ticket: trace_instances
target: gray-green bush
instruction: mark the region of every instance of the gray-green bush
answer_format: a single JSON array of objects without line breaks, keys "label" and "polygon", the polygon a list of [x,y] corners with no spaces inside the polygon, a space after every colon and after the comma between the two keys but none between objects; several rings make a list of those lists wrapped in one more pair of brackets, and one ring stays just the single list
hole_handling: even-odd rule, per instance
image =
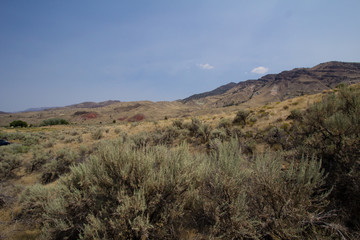
[{"label": "gray-green bush", "polygon": [[178,239],[187,232],[191,232],[195,238],[224,239],[321,239],[338,234],[346,234],[331,220],[331,214],[325,211],[328,192],[323,189],[325,175],[321,167],[321,163],[315,159],[305,159],[285,165],[281,155],[259,155],[250,159],[242,154],[239,141],[233,139],[225,144],[215,139],[214,150],[208,155],[190,153],[186,145],[170,150],[163,146],[150,147],[137,149],[131,144],[114,141],[105,141],[98,144],[97,151],[85,162],[71,168],[71,173],[61,178],[56,186],[48,188],[36,186],[25,191],[21,200],[24,211],[34,212],[41,224],[42,239]]},{"label": "gray-green bush", "polygon": [[322,159],[324,167],[329,174],[328,187],[335,186],[331,196],[332,200],[332,208],[336,209],[341,217],[348,227],[356,231],[360,231],[360,221],[358,216],[360,215],[360,207],[359,203],[360,195],[360,161],[360,91],[359,87],[350,87],[342,86],[338,92],[329,94],[324,97],[322,101],[311,106],[303,115],[303,120],[296,125],[297,129],[294,140],[303,152],[313,154]]}]

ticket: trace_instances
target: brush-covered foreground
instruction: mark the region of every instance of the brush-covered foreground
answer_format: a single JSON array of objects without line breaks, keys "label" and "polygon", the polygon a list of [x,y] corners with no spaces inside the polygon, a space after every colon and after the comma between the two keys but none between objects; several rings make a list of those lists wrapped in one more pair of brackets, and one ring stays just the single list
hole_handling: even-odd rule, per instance
[{"label": "brush-covered foreground", "polygon": [[0,137],[11,141],[11,145],[1,147],[0,158],[0,238],[9,239],[358,239],[360,227],[359,219],[360,179],[359,167],[360,151],[360,90],[357,86],[343,87],[324,94],[322,100],[303,109],[299,108],[300,100],[294,100],[254,109],[240,110],[236,114],[214,118],[208,117],[209,121],[196,118],[148,123],[116,124],[97,127],[77,125],[16,129],[2,129]]}]

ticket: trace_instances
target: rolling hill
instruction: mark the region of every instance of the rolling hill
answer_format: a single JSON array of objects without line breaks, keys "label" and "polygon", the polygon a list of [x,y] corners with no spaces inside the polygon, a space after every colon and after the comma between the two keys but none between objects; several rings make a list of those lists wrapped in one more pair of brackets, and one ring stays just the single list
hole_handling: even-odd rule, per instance
[{"label": "rolling hill", "polygon": [[196,94],[182,100],[168,102],[164,101],[158,102],[145,101],[129,102],[123,102],[112,100],[98,103],[92,102],[87,102],[71,105],[64,107],[51,108],[40,111],[0,114],[0,125],[7,126],[11,121],[19,119],[26,121],[30,124],[38,124],[45,119],[54,118],[63,118],[73,123],[83,123],[87,124],[96,123],[110,123],[116,121],[132,121],[132,119],[145,119],[151,121],[160,120],[166,118],[172,118],[187,117],[210,114],[228,113],[240,108],[255,107],[274,102],[279,102],[296,97],[306,95],[318,93],[331,89],[342,83],[349,84],[360,83],[360,63],[340,62],[333,61],[320,64],[311,68],[298,68],[288,71],[284,71],[278,74],[268,74],[256,80],[249,80],[237,83],[232,82],[205,93]]},{"label": "rolling hill", "polygon": [[[360,63],[352,63],[332,61],[320,64],[311,68],[298,68],[288,71],[284,71],[278,74],[269,74],[264,76],[257,80],[249,80],[235,84],[231,83],[220,87],[212,91],[200,94],[196,94],[181,101],[184,103],[190,103],[202,105],[204,107],[222,107],[235,105],[252,106],[262,105],[270,102],[274,102],[286,100],[298,96],[318,93],[324,90],[331,89],[342,83],[351,84],[360,83]],[[218,91],[222,89],[227,91]]]}]

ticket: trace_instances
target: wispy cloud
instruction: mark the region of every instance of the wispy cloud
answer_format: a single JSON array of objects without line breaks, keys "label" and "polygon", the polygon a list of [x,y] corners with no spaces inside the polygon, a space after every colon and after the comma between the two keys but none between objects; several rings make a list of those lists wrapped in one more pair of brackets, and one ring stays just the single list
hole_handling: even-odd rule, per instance
[{"label": "wispy cloud", "polygon": [[268,72],[269,68],[261,66],[257,67],[251,70],[253,71],[250,72],[254,73],[259,74],[266,74],[264,73]]},{"label": "wispy cloud", "polygon": [[201,69],[210,70],[214,68],[215,67],[207,63],[205,64],[198,64],[198,65]]}]

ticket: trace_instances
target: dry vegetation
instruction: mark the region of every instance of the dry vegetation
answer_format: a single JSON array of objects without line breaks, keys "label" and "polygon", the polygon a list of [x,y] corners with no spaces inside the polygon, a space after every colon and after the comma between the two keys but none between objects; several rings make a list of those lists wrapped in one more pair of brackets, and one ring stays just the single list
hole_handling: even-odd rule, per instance
[{"label": "dry vegetation", "polygon": [[359,200],[360,115],[360,91],[357,85],[309,96],[304,96],[247,109],[232,107],[188,117],[153,120],[146,119],[140,122],[114,121],[89,124],[76,124],[22,128],[0,128],[0,138],[10,141],[11,145],[0,147],[0,239],[266,239],[358,239],[360,229],[358,200]]}]

